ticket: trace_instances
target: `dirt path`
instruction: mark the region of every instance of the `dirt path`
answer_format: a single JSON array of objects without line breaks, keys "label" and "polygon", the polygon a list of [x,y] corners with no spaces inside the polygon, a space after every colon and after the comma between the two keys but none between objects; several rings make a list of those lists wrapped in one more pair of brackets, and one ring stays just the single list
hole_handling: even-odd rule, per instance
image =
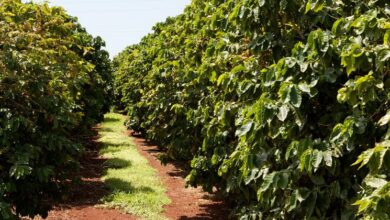
[{"label": "dirt path", "polygon": [[[172,202],[171,204],[167,205],[165,215],[170,219],[179,220],[194,219],[203,219],[224,220],[228,219],[229,209],[224,205],[222,201],[215,199],[215,196],[204,192],[199,188],[185,188],[185,179],[186,172],[182,169],[180,165],[171,163],[165,166],[156,158],[160,152],[159,147],[147,143],[142,137],[134,136],[134,141],[141,155],[148,159],[149,163],[158,171],[158,174],[167,188],[167,193]],[[128,132],[129,136],[132,132]]]},{"label": "dirt path", "polygon": [[[111,192],[102,179],[108,167],[107,158],[103,158],[99,153],[102,144],[99,140],[97,133],[101,127],[96,129],[96,135],[86,147],[87,150],[81,161],[81,167],[80,171],[74,174],[82,177],[79,184],[69,186],[70,192],[67,198],[64,198],[62,202],[54,205],[54,210],[49,212],[48,220],[131,220],[142,219],[133,215],[126,214],[119,210],[103,208],[98,208],[102,203],[101,199]],[[165,211],[164,215],[169,219],[175,220],[198,219],[207,219],[226,220],[229,212],[223,202],[215,198],[215,196],[204,192],[200,189],[190,188],[185,188],[185,179],[186,173],[179,164],[169,164],[165,166],[161,164],[157,157],[161,152],[158,147],[147,143],[142,137],[133,137],[133,140],[139,153],[146,158],[149,163],[157,172],[158,177],[161,179],[167,190],[166,194],[172,202],[164,207]],[[129,136],[131,132],[126,131],[125,135]],[[33,220],[42,220],[40,217]]]}]

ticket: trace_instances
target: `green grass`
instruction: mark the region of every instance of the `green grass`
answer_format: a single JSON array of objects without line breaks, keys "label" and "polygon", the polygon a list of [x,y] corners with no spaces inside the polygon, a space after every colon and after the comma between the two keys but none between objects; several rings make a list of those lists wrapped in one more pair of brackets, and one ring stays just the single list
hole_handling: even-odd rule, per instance
[{"label": "green grass", "polygon": [[135,147],[132,138],[125,135],[124,117],[118,114],[110,113],[105,115],[105,119],[99,132],[102,137],[98,140],[104,145],[100,152],[102,156],[109,160],[104,164],[108,167],[103,179],[106,185],[110,188],[112,193],[102,199],[105,207],[116,208],[145,219],[166,219],[162,214],[163,210],[163,206],[170,203],[169,198],[165,195],[166,190],[162,183],[158,178],[154,169],[149,165],[147,160],[139,154]]}]

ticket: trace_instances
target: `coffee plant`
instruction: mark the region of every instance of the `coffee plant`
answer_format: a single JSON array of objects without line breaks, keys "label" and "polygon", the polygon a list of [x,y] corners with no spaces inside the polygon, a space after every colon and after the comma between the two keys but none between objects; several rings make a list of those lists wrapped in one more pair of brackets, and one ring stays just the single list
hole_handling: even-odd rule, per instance
[{"label": "coffee plant", "polygon": [[187,180],[189,185],[200,186],[209,191],[215,188],[224,193],[235,206],[233,216],[245,219],[390,219],[390,3],[385,0],[194,0],[183,14],[156,25],[152,33],[144,37],[141,43],[128,47],[115,60],[115,89],[129,115],[129,127],[146,135],[149,140],[157,143],[166,149],[166,155],[160,158],[188,161],[191,167]]},{"label": "coffee plant", "polygon": [[63,192],[63,183],[72,179],[70,172],[77,168],[79,156],[83,150],[80,140],[92,125],[98,122],[110,105],[109,99],[112,95],[111,66],[107,52],[101,49],[104,43],[100,38],[93,38],[78,24],[77,19],[67,15],[63,9],[58,7],[50,7],[46,4],[23,3],[19,0],[0,0],[0,7],[0,193],[0,219],[17,219],[22,216],[28,216],[33,217],[38,214],[45,218],[53,201],[61,196]]}]

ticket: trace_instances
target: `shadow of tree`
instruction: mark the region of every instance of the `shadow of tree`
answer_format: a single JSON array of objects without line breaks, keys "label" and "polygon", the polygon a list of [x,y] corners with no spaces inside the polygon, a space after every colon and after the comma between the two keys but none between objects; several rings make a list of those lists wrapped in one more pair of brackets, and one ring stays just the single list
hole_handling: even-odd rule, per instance
[{"label": "shadow of tree", "polygon": [[113,132],[113,129],[109,128],[101,128],[100,131],[103,132]]},{"label": "shadow of tree", "polygon": [[124,181],[120,179],[116,178],[109,178],[104,181],[111,191],[116,192],[132,193],[141,192],[154,192],[154,190],[152,188],[148,187],[134,187],[131,182]]},{"label": "shadow of tree", "polygon": [[106,160],[104,163],[105,168],[109,168],[118,169],[126,167],[130,167],[132,165],[131,162],[132,161],[125,160],[118,158],[113,158]]},{"label": "shadow of tree", "polygon": [[208,220],[206,219],[215,220],[225,220],[230,219],[228,216],[228,212],[229,214],[231,210],[230,210],[226,208],[221,204],[219,203],[214,203],[216,204],[212,204],[200,205],[200,206],[203,211],[203,213],[199,214],[196,216],[190,216],[192,217],[186,216],[184,215],[178,218],[180,220]]},{"label": "shadow of tree", "polygon": [[[114,152],[117,147],[121,146],[120,144],[116,145],[106,142],[99,142],[99,138],[98,131],[104,130],[105,128],[97,127],[93,129],[94,135],[90,137],[89,143],[85,147],[84,155],[80,159],[80,168],[74,172],[74,176],[80,177],[78,181],[68,182],[65,189],[68,193],[62,200],[53,204],[56,209],[64,210],[76,208],[77,209],[89,206],[101,205],[103,203],[102,199],[105,198],[114,191],[134,192],[141,191],[149,191],[153,189],[149,188],[135,188],[128,182],[124,182],[118,179],[107,179],[105,183],[101,178],[105,175],[108,169],[118,169],[131,166],[131,161],[124,160],[119,158],[102,158],[100,155],[109,151]],[[108,187],[106,183],[107,181],[113,183],[114,187]],[[108,144],[112,147],[106,152],[103,151]],[[108,120],[116,121],[119,119],[112,118],[108,118]]]},{"label": "shadow of tree", "polygon": [[[114,153],[115,153],[121,150],[119,147],[123,146],[125,144],[119,143],[121,144],[115,144],[106,142],[102,142],[102,145],[106,147],[103,147],[100,151],[101,154]],[[108,146],[110,147],[107,147]]]},{"label": "shadow of tree", "polygon": [[120,121],[120,119],[112,117],[108,117],[110,116],[104,118],[104,122],[116,122]]}]

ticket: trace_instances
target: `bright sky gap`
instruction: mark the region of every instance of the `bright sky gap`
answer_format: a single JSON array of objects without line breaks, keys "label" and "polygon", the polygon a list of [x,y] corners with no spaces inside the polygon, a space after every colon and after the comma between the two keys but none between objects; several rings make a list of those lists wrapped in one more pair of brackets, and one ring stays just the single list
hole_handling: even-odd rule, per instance
[{"label": "bright sky gap", "polygon": [[[67,10],[70,15],[78,17],[79,21],[82,26],[86,28],[88,32],[94,36],[101,36],[106,42],[106,49],[110,52],[110,56],[113,57],[123,50],[126,46],[139,43],[142,37],[151,32],[151,28],[158,22],[164,21],[168,16],[176,16],[183,12],[186,5],[190,4],[191,0],[81,0],[51,0],[49,5],[61,6]],[[34,1],[38,3],[43,1]]]}]

